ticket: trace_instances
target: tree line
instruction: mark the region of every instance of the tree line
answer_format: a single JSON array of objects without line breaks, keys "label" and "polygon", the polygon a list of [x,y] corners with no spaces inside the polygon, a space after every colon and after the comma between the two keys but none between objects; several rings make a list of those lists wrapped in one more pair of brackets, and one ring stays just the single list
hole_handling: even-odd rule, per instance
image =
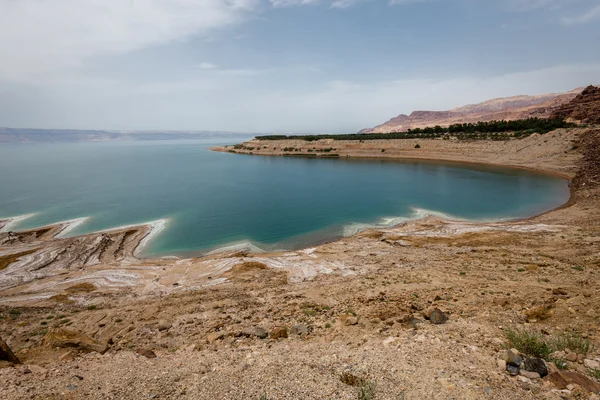
[{"label": "tree line", "polygon": [[559,118],[549,119],[535,118],[507,121],[506,120],[458,124],[454,124],[447,127],[435,126],[431,127],[410,129],[406,132],[347,134],[303,135],[272,135],[256,136],[257,140],[294,140],[315,141],[324,139],[343,140],[373,140],[390,139],[447,138],[454,137],[461,139],[479,139],[508,140],[513,137],[521,137],[528,136],[534,133],[544,134],[556,129],[576,126]]}]

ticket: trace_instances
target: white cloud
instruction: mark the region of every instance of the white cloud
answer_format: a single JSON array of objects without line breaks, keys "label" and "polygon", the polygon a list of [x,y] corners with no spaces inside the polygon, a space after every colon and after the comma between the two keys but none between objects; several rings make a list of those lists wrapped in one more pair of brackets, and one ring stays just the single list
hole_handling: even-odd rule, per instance
[{"label": "white cloud", "polygon": [[[296,87],[262,88],[260,79],[268,79],[269,75],[247,79],[235,79],[231,76],[210,70],[192,80],[169,81],[138,84],[100,80],[96,82],[76,81],[40,88],[31,93],[20,90],[13,97],[7,87],[0,87],[6,95],[4,104],[0,96],[0,119],[9,126],[31,126],[32,110],[36,110],[36,126],[61,128],[136,129],[224,130],[254,132],[350,132],[379,124],[401,113],[409,113],[415,110],[443,110],[496,97],[564,91],[598,82],[600,64],[569,65],[488,77],[475,77],[465,76],[442,80],[431,79],[358,82],[336,80],[322,83],[320,87]],[[15,106],[14,98],[19,97],[20,105]]]},{"label": "white cloud", "polygon": [[269,0],[270,3],[275,7],[288,7],[292,6],[309,5],[317,4],[321,1],[319,0]]},{"label": "white cloud", "polygon": [[589,23],[595,21],[600,21],[600,4],[589,9],[585,12],[577,16],[573,17],[564,17],[562,20],[563,24],[568,25],[576,25]]},{"label": "white cloud", "polygon": [[38,75],[80,66],[87,60],[96,56],[129,52],[149,46],[183,39],[192,35],[204,33],[239,22],[244,15],[258,6],[261,0],[41,0],[0,0],[0,52],[2,59],[0,66],[0,80],[18,81],[32,79]]},{"label": "white cloud", "polygon": [[203,69],[214,69],[218,67],[214,64],[206,62],[205,62],[198,64],[198,68]]}]

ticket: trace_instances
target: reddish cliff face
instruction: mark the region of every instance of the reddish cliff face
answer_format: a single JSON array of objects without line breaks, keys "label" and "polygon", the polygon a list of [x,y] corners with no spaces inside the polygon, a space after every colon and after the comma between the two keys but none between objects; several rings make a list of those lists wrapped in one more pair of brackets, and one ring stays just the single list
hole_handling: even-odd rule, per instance
[{"label": "reddish cliff face", "polygon": [[562,105],[552,112],[552,117],[565,119],[581,123],[596,124],[600,124],[600,87],[592,86],[588,86],[570,102]]},{"label": "reddish cliff face", "polygon": [[401,114],[378,126],[360,132],[365,133],[378,133],[401,132],[410,129],[439,125],[446,126],[457,123],[464,123],[497,120],[514,120],[532,117],[545,118],[549,117],[562,106],[571,102],[582,92],[583,88],[579,88],[569,92],[531,96],[518,96],[495,99],[476,104],[461,107],[446,111],[416,111],[408,115]]}]

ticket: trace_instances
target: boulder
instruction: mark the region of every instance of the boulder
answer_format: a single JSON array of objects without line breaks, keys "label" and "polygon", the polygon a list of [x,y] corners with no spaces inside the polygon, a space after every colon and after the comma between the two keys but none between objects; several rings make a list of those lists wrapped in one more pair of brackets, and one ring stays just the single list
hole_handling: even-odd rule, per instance
[{"label": "boulder", "polygon": [[448,316],[443,312],[437,308],[431,312],[429,318],[432,324],[443,324],[448,321]]},{"label": "boulder", "polygon": [[73,348],[79,351],[88,353],[89,352],[97,352],[101,354],[105,353],[108,348],[108,343],[94,339],[82,333],[75,331],[61,328],[57,328],[49,331],[44,337],[42,343],[47,346],[51,347],[66,348]]},{"label": "boulder", "polygon": [[542,378],[548,375],[548,369],[543,359],[537,358],[526,358],[523,366],[523,370],[536,373]]},{"label": "boulder", "polygon": [[18,358],[17,358],[3,339],[0,336],[0,360],[11,362],[11,363],[20,364],[20,362]]}]

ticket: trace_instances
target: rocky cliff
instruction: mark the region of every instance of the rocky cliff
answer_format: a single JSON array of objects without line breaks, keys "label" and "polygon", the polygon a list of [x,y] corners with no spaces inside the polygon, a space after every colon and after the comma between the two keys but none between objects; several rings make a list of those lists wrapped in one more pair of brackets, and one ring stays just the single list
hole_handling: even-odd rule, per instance
[{"label": "rocky cliff", "polygon": [[574,122],[590,124],[600,124],[600,87],[592,86],[588,86],[570,102],[562,105],[552,112],[552,117],[559,118],[563,118]]},{"label": "rocky cliff", "polygon": [[409,129],[422,128],[435,125],[446,126],[457,123],[464,123],[497,120],[513,120],[534,117],[544,118],[549,117],[562,106],[571,102],[582,92],[584,88],[579,88],[568,92],[529,96],[524,95],[505,98],[492,99],[478,104],[469,105],[445,111],[416,111],[408,115],[401,114],[376,127],[362,130],[361,133],[378,133],[401,132]]}]

